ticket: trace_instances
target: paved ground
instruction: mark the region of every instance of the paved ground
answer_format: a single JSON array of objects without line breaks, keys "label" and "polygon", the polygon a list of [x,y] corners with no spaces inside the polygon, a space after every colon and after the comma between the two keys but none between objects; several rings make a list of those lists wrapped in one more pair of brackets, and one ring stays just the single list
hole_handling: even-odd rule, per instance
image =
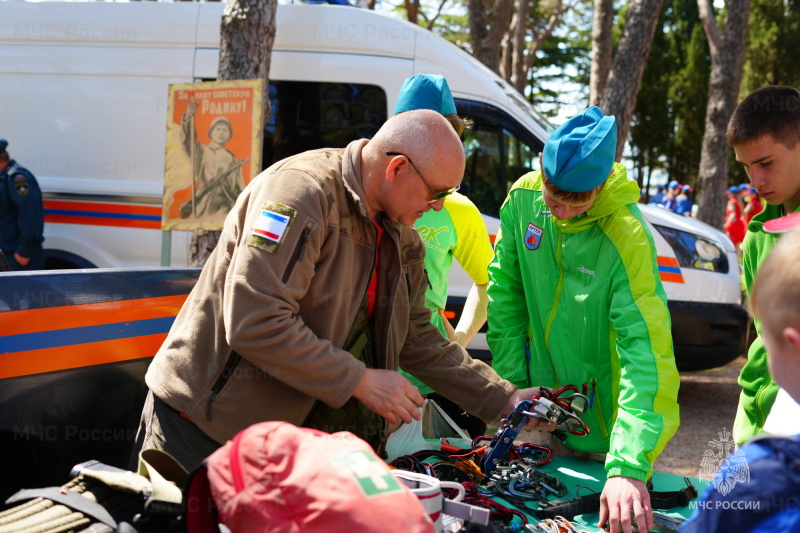
[{"label": "paved ground", "polygon": [[725,367],[700,372],[682,373],[679,394],[679,402],[681,409],[681,425],[676,435],[667,446],[655,465],[657,471],[698,477],[704,452],[710,449],[709,440],[719,440],[718,432],[731,431],[738,402],[740,388],[737,382],[738,375],[746,360],[740,357]]}]

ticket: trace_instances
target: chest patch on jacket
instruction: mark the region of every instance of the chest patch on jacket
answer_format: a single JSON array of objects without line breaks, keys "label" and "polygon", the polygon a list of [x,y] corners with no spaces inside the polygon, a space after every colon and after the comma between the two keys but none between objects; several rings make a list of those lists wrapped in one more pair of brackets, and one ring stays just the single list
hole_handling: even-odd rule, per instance
[{"label": "chest patch on jacket", "polygon": [[524,243],[527,249],[532,250],[538,249],[541,243],[542,236],[543,230],[539,227],[529,222],[527,231],[524,238]]},{"label": "chest patch on jacket", "polygon": [[267,202],[263,206],[254,226],[246,241],[248,245],[258,247],[272,253],[277,253],[296,215],[295,209],[285,205],[271,202]]}]

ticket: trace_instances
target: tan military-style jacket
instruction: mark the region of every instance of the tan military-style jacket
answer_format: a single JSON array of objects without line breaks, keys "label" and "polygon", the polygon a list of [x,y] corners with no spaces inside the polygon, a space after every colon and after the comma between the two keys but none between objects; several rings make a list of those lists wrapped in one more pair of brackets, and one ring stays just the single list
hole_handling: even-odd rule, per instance
[{"label": "tan military-style jacket", "polygon": [[[263,172],[243,191],[226,220],[221,238],[146,375],[146,382],[155,395],[190,418],[204,432],[221,444],[254,423],[276,419],[301,425],[318,399],[337,409],[351,397],[365,371],[365,365],[342,348],[357,315],[374,268],[377,231],[361,198],[360,153],[367,140],[351,142],[345,149],[324,149],[289,157]],[[424,249],[416,229],[382,219],[384,231],[379,250],[378,287],[374,336],[377,368],[394,369],[400,367],[486,421],[496,418],[516,389],[482,362],[471,358],[458,344],[448,342],[430,322],[430,311],[423,305],[427,280],[423,265]]]}]

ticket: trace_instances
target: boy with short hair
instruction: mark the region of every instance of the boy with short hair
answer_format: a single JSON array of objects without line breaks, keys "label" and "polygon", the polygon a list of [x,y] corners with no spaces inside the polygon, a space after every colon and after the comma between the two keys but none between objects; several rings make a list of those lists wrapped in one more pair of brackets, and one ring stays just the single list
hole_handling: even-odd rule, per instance
[{"label": "boy with short hair", "polygon": [[655,245],[638,206],[639,187],[615,160],[617,132],[615,119],[594,106],[566,122],[550,136],[539,159],[542,170],[530,173],[516,181],[500,211],[501,227],[495,243],[495,257],[489,268],[489,329],[487,337],[493,356],[493,367],[502,376],[520,386],[588,385],[590,406],[581,417],[591,430],[587,436],[567,435],[563,452],[582,457],[604,456],[607,479],[601,498],[600,526],[608,521],[612,531],[630,532],[632,510],[642,530],[652,528],[652,511],[645,483],[652,474],[653,463],[677,430],[679,419],[677,396],[679,378],[675,364],[666,296],[658,274]]},{"label": "boy with short hair", "polygon": [[[777,437],[764,434],[753,438],[726,461],[710,486],[705,490],[694,514],[682,527],[681,532],[727,532],[733,529],[742,532],[800,532],[800,435],[789,437]],[[768,353],[768,366],[777,383],[796,401],[800,403],[800,268],[800,228],[795,228],[781,238],[760,266],[752,287],[750,304],[752,313],[760,319],[763,342]]]},{"label": "boy with short hair", "polygon": [[[767,86],[756,90],[745,98],[734,111],[727,128],[727,141],[734,149],[737,161],[744,167],[752,186],[766,202],[765,208],[751,219],[742,247],[742,254],[745,284],[749,293],[759,266],[777,241],[778,235],[762,231],[765,222],[796,211],[800,205],[800,91],[792,87],[780,86]],[[767,367],[767,354],[763,343],[760,320],[754,319],[757,335],[750,347],[747,362],[742,369],[739,379],[742,390],[733,430],[733,437],[737,444],[741,444],[762,430],[779,388],[773,380]]]}]

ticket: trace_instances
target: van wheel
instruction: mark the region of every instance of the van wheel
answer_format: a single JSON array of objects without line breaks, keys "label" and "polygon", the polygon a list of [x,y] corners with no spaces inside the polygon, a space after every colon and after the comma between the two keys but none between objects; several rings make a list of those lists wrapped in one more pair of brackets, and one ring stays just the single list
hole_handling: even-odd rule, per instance
[{"label": "van wheel", "polygon": [[96,268],[96,265],[85,259],[72,253],[60,250],[45,250],[45,270],[68,269],[73,269]]}]

